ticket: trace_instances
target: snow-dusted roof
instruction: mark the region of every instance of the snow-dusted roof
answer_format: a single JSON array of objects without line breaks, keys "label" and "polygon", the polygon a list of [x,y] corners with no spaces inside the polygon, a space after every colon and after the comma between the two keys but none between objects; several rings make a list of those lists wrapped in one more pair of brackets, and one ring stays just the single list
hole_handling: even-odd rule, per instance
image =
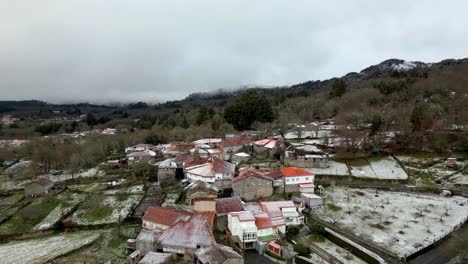
[{"label": "snow-dusted roof", "polygon": [[143,150],[145,151],[132,152],[134,153],[127,154],[127,157],[152,157],[156,156],[156,153],[154,151],[150,150]]},{"label": "snow-dusted roof", "polygon": [[174,159],[169,159],[171,158],[167,159],[158,163],[158,167],[161,168],[177,168],[177,164],[172,160]]},{"label": "snow-dusted roof", "polygon": [[186,172],[192,174],[204,177],[214,177],[216,173],[229,174],[230,174],[234,173],[235,169],[235,165],[220,159],[214,159],[214,160],[207,163],[202,164],[189,167],[186,168]]},{"label": "snow-dusted roof", "polygon": [[213,231],[214,213],[208,212],[196,212],[187,222],[179,222],[161,233],[157,240],[161,245],[166,246],[189,248],[195,249],[199,246],[203,247],[208,246],[215,242],[213,235]]},{"label": "snow-dusted roof", "polygon": [[264,140],[255,141],[254,143],[255,145],[271,149],[276,147],[277,145],[278,140],[274,139],[262,139]]},{"label": "snow-dusted roof", "polygon": [[252,212],[248,211],[240,211],[238,212],[232,212],[228,213],[233,217],[237,217],[240,222],[251,221],[255,221],[255,218]]},{"label": "snow-dusted roof", "polygon": [[203,138],[205,139],[201,139],[191,142],[194,144],[218,144],[223,141],[222,140],[221,138]]},{"label": "snow-dusted roof", "polygon": [[136,241],[141,241],[154,242],[156,239],[156,233],[155,233],[151,231],[146,229],[142,229],[137,237]]},{"label": "snow-dusted roof", "polygon": [[170,253],[165,253],[153,252],[150,251],[140,260],[139,264],[157,264],[172,263],[173,259],[174,259],[174,255]]},{"label": "snow-dusted roof", "polygon": [[194,254],[202,263],[217,264],[221,264],[225,263],[228,259],[242,259],[242,256],[235,251],[231,248],[227,246],[216,243],[210,246],[202,248],[196,250]]},{"label": "snow-dusted roof", "polygon": [[244,152],[240,152],[233,155],[236,155],[234,156],[245,157],[250,157],[250,155]]}]

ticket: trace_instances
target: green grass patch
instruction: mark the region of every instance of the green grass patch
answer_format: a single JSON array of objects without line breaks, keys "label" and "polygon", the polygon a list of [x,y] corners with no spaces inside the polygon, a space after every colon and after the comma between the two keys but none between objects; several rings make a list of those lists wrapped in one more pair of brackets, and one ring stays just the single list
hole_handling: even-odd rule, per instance
[{"label": "green grass patch", "polygon": [[311,234],[309,237],[310,240],[314,242],[321,243],[325,242],[325,240],[326,240],[324,236],[320,234]]},{"label": "green grass patch", "polygon": [[108,246],[113,249],[119,249],[123,248],[123,246],[127,239],[125,236],[118,236],[113,238],[108,242]]},{"label": "green grass patch", "polygon": [[5,206],[12,205],[20,201],[24,198],[24,195],[22,194],[16,194],[11,196],[10,196],[4,199],[0,200],[0,206]]},{"label": "green grass patch", "polygon": [[336,212],[342,210],[342,207],[336,205],[331,203],[327,203],[327,207],[328,209]]},{"label": "green grass patch", "polygon": [[38,199],[34,201],[30,204],[20,210],[11,218],[6,222],[0,226],[0,234],[9,234],[26,232],[31,231],[31,229],[49,214],[52,210],[58,206],[61,202],[58,198],[50,196],[46,196]]},{"label": "green grass patch", "polygon": [[100,207],[88,209],[88,210],[82,213],[81,217],[89,221],[95,221],[103,219],[111,215],[113,211],[113,207],[109,206],[110,205],[106,205]]}]

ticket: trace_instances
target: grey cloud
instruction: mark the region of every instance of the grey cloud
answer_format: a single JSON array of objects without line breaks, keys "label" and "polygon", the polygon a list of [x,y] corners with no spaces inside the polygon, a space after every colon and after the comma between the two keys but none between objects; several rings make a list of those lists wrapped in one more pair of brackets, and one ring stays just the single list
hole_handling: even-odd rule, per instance
[{"label": "grey cloud", "polygon": [[468,51],[468,19],[464,14],[468,7],[467,1],[372,1],[368,0],[348,1],[286,1],[264,0],[210,1],[90,0],[44,1],[24,0],[11,1],[0,0],[0,84],[1,100],[39,99],[54,102],[87,101],[103,103],[115,101],[125,102],[142,100],[152,102],[183,98],[191,92],[212,91],[221,88],[233,88],[245,85],[288,85],[312,79],[323,79],[346,74],[390,58],[398,58],[431,62],[449,58],[467,57]]}]

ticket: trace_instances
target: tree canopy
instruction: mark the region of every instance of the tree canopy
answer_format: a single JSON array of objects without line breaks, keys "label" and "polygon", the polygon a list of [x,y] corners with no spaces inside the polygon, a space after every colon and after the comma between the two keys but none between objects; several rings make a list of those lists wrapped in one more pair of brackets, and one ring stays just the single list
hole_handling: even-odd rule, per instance
[{"label": "tree canopy", "polygon": [[254,122],[270,122],[274,120],[274,116],[272,108],[270,103],[266,97],[254,91],[250,91],[243,94],[237,98],[230,104],[225,108],[224,115],[225,120],[233,126],[237,130],[243,130],[250,129]]}]

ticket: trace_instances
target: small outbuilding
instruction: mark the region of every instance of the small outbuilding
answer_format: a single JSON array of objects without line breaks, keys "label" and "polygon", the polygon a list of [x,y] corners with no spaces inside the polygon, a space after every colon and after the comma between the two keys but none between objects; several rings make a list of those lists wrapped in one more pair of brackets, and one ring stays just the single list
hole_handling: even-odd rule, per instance
[{"label": "small outbuilding", "polygon": [[43,177],[41,177],[37,179],[32,181],[31,183],[26,185],[25,188],[25,196],[33,196],[44,195],[48,194],[51,188],[53,188],[54,184],[52,181],[47,178]]}]

